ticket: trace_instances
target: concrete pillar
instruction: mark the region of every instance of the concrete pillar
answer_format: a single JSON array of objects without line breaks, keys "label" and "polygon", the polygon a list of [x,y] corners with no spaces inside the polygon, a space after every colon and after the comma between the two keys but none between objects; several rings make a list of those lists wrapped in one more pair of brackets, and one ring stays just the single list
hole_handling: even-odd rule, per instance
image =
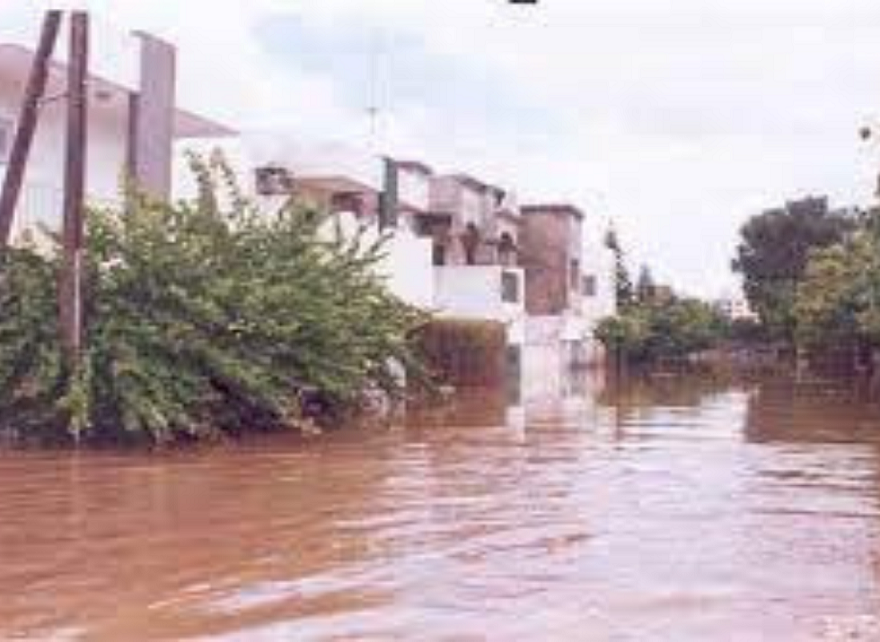
[{"label": "concrete pillar", "polygon": [[176,73],[176,51],[172,45],[144,32],[134,32],[141,42],[139,91],[132,98],[129,108],[130,129],[129,134],[129,164],[131,176],[137,186],[148,195],[159,200],[168,200],[171,196],[174,131]]}]

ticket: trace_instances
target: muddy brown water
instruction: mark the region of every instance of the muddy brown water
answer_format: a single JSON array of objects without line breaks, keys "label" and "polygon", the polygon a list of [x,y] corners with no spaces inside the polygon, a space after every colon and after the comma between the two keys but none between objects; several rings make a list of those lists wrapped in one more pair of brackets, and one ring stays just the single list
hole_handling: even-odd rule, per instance
[{"label": "muddy brown water", "polygon": [[0,640],[222,641],[303,640],[542,640],[720,642],[880,639],[880,458],[880,412],[851,387],[819,381],[723,382],[706,376],[604,382],[598,377],[572,382],[564,391],[506,396],[500,393],[461,396],[450,408],[418,411],[387,429],[347,430],[302,442],[276,437],[237,446],[168,455],[36,452],[0,453]]}]

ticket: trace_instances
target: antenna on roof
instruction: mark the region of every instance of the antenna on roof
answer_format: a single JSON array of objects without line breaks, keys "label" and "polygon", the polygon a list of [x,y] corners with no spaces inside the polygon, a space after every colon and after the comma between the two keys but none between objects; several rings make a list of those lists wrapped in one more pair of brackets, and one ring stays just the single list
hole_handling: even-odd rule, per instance
[{"label": "antenna on roof", "polygon": [[371,33],[369,60],[369,73],[368,104],[366,111],[369,121],[369,143],[374,152],[380,147],[381,121],[383,106],[382,77],[381,73],[382,59],[384,51],[381,33],[379,27],[374,26]]}]

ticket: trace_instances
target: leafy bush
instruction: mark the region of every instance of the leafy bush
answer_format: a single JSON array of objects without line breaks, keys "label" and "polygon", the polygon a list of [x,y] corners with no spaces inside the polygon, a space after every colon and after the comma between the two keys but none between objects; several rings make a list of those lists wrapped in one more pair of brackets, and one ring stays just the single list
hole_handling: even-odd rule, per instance
[{"label": "leafy bush", "polygon": [[595,333],[597,338],[609,352],[628,362],[671,361],[682,359],[693,353],[710,348],[725,337],[726,326],[718,313],[707,304],[699,300],[672,298],[630,305],[622,308],[618,316],[605,319],[600,322]]},{"label": "leafy bush", "polygon": [[319,395],[325,405],[336,408],[355,403],[364,391],[375,387],[393,394],[399,392],[399,366],[413,362],[408,336],[422,316],[389,293],[373,268],[382,256],[382,241],[367,246],[360,237],[344,239],[329,234],[328,214],[287,205],[271,216],[261,212],[241,195],[229,170],[221,160],[191,160],[200,191],[197,199],[169,206],[136,198],[127,211],[102,210],[89,212],[87,237],[85,349],[81,365],[71,373],[63,367],[56,331],[55,281],[58,268],[55,253],[45,257],[29,249],[9,253],[0,282],[0,428],[23,437],[52,435],[91,439],[136,439],[158,443],[295,426],[301,415],[303,394]]},{"label": "leafy bush", "polygon": [[795,311],[799,344],[810,349],[820,349],[844,345],[878,345],[880,341],[880,240],[872,226],[876,221],[868,219],[862,229],[843,242],[811,253],[804,280],[798,290]]}]

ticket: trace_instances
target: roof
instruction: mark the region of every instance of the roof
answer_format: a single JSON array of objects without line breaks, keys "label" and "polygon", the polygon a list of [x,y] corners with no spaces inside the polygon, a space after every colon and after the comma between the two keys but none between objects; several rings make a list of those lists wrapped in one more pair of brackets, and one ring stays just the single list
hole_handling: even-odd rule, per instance
[{"label": "roof", "polygon": [[[17,92],[22,91],[28,77],[35,53],[26,47],[16,44],[0,43],[0,92],[12,87]],[[135,93],[135,89],[97,75],[89,74],[89,86],[92,91],[90,107],[94,112],[112,114],[120,116],[127,114],[129,96]],[[225,137],[237,135],[237,131],[227,126],[203,116],[178,108],[175,112],[173,136],[178,139]],[[53,59],[50,65],[49,75],[46,91],[47,96],[57,96],[65,92],[67,65]]]},{"label": "roof", "polygon": [[449,176],[449,177],[466,186],[481,192],[485,191],[491,188],[490,185],[468,174],[462,173],[456,173]]},{"label": "roof", "polygon": [[429,176],[433,175],[433,169],[428,165],[420,161],[412,160],[396,160],[395,158],[394,162],[398,168],[407,171],[413,171]]},{"label": "roof", "polygon": [[577,207],[573,205],[564,203],[547,203],[543,204],[534,204],[524,205],[520,207],[521,213],[525,216],[539,214],[545,214],[571,216],[577,220],[583,220],[584,216],[583,212]]},{"label": "roof", "polygon": [[243,141],[250,159],[256,165],[279,165],[289,170],[299,184],[308,183],[330,191],[380,192],[384,185],[384,164],[381,158],[368,151],[345,140],[317,140],[291,132],[266,132],[245,134]]},{"label": "roof", "polygon": [[502,209],[496,212],[496,216],[503,219],[507,220],[512,223],[516,225],[522,225],[522,217],[518,213],[511,211]]}]

